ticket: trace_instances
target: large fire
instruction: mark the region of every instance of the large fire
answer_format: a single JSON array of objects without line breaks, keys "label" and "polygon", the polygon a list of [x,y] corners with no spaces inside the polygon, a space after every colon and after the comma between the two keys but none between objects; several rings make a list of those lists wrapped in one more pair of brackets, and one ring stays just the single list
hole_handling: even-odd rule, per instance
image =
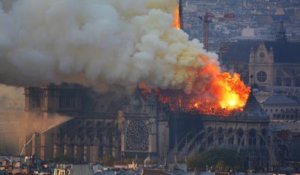
[{"label": "large fire", "polygon": [[238,111],[242,111],[245,105],[248,98],[250,92],[250,88],[245,85],[240,79],[239,74],[235,73],[231,74],[227,72],[221,72],[218,66],[213,64],[206,65],[207,66],[197,70],[197,78],[189,86],[190,89],[187,92],[183,90],[159,90],[158,95],[161,102],[169,105],[170,109],[176,111],[181,110],[189,112],[193,111],[199,113],[213,115],[227,116],[234,112]]},{"label": "large fire", "polygon": [[[164,90],[160,89],[156,91],[158,95],[159,100],[163,103],[168,105],[171,110],[179,111],[178,110],[189,112],[193,111],[199,113],[211,115],[216,115],[227,116],[236,111],[242,111],[245,105],[248,98],[250,92],[250,88],[245,85],[240,79],[240,75],[236,73],[222,72],[218,64],[209,60],[209,58],[203,59],[206,63],[205,67],[198,68],[190,67],[185,69],[186,74],[191,75],[186,77],[184,88],[175,90],[169,90],[171,89]],[[179,29],[180,29],[180,23],[179,4],[173,13],[173,27]],[[149,88],[144,84],[139,87],[149,92]]]},{"label": "large fire", "polygon": [[[196,71],[196,79],[192,81],[187,80],[185,89],[179,89],[175,90],[169,89],[156,89],[155,91],[157,94],[159,99],[163,104],[167,104],[172,111],[194,112],[208,115],[229,116],[234,112],[238,112],[243,111],[243,107],[244,107],[248,98],[250,92],[250,88],[246,86],[240,78],[240,74],[234,73],[222,72],[218,66],[214,64],[210,64],[205,67],[200,68],[192,71]],[[140,88],[144,90],[144,92],[149,93],[153,90],[149,88],[144,84],[140,84]]]}]

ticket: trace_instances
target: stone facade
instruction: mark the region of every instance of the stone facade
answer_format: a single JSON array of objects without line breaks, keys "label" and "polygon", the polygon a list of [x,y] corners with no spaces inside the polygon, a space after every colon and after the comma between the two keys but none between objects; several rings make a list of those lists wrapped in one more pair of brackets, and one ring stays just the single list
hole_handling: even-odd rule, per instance
[{"label": "stone facade", "polygon": [[[299,146],[296,138],[300,136],[300,131],[294,129],[299,121],[300,117],[299,109],[300,105],[299,101],[300,97],[300,42],[288,42],[283,24],[282,22],[280,28],[276,36],[276,40],[272,41],[242,40],[226,43],[220,48],[220,59],[224,67],[231,71],[240,73],[241,77],[248,85],[252,87],[253,93],[259,101],[261,108],[267,115],[270,119],[268,129],[270,145],[269,146],[273,154],[270,154],[269,165],[286,166],[286,161],[299,161],[300,157],[290,152]],[[284,140],[282,137],[284,134]]]},{"label": "stone facade", "polygon": [[[50,118],[54,115],[67,116],[71,116],[72,119],[55,127],[34,133],[34,138],[31,144],[26,150],[26,154],[30,155],[34,154],[43,159],[62,157],[70,157],[79,162],[95,162],[105,156],[113,157],[117,159],[136,156],[145,157],[149,154],[162,157],[166,155],[169,141],[168,126],[166,118],[160,110],[156,99],[151,96],[143,96],[139,90],[130,95],[120,95],[111,93],[100,94],[90,89],[66,84],[59,86],[50,85],[46,87],[25,89],[26,103],[26,110],[29,115],[33,114],[46,119]],[[31,137],[30,134],[27,138]]]},{"label": "stone facade", "polygon": [[235,72],[240,73],[242,78],[247,84],[263,90],[281,90],[285,91],[288,89],[299,89],[300,87],[300,50],[300,42],[291,42],[287,41],[284,28],[282,23],[280,29],[277,34],[276,40],[272,41],[246,40],[240,40],[222,44],[220,51],[220,59],[224,67]]},{"label": "stone facade", "polygon": [[265,99],[261,104],[264,111],[269,115],[271,120],[274,121],[283,121],[281,122],[287,121],[291,122],[300,120],[300,105],[298,101],[294,98],[289,97],[289,96],[277,94],[273,94]]},{"label": "stone facade", "polygon": [[[230,116],[206,116],[191,113],[170,111],[157,101],[155,94],[144,95],[139,89],[128,95],[107,92],[103,94],[84,87],[69,85],[51,86],[25,89],[26,101],[26,109],[29,115],[34,114],[43,119],[41,130],[34,132],[32,142],[26,148],[26,155],[34,154],[43,159],[66,158],[72,158],[78,162],[95,162],[104,157],[113,157],[119,160],[125,158],[145,158],[161,162],[167,161],[184,161],[188,156],[199,152],[217,148],[233,149],[241,153],[244,167],[258,169],[264,167],[270,168],[280,162],[284,162],[293,158],[293,152],[298,152],[298,142],[294,142],[299,135],[296,130],[292,131],[288,128],[283,129],[270,122],[267,111],[263,110],[252,94],[251,94],[243,111],[234,113]],[[47,126],[47,121],[52,118],[54,114],[62,116],[72,116],[71,120],[64,123],[56,123],[56,126]],[[33,135],[28,135],[26,141],[30,140]]]},{"label": "stone facade", "polygon": [[273,73],[273,65],[274,61],[272,49],[269,52],[266,47],[264,43],[260,43],[258,47],[255,51],[252,49],[250,54],[249,63],[249,78],[248,82],[250,82],[250,84],[255,84],[259,86],[272,86],[274,82]]},{"label": "stone facade", "polygon": [[267,168],[269,165],[270,156],[272,153],[268,139],[269,134],[268,120],[262,119],[254,120],[245,122],[244,120],[234,119],[236,120],[208,120],[204,122],[206,137],[203,143],[202,148],[203,149],[223,148],[234,149],[241,153],[244,167],[251,169]]},{"label": "stone facade", "polygon": [[262,111],[260,106],[253,95],[251,94],[243,112],[238,112],[229,117],[215,116],[211,116],[203,117],[203,128],[196,132],[183,138],[184,142],[179,141],[179,143],[184,143],[178,148],[178,157],[192,155],[200,151],[207,151],[213,149],[231,149],[236,150],[242,155],[241,160],[245,168],[251,169],[266,168],[270,166],[274,160],[270,139],[271,135],[269,127],[269,119],[266,113]]}]

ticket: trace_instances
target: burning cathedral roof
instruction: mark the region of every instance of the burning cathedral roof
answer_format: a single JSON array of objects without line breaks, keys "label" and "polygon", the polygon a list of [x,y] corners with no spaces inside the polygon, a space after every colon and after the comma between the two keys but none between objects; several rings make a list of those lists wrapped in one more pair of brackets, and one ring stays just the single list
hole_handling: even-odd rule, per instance
[{"label": "burning cathedral roof", "polygon": [[262,108],[258,102],[253,94],[254,93],[250,93],[249,97],[242,113],[241,114],[242,117],[246,119],[255,119],[253,120],[260,119],[268,119],[268,117],[267,115]]},{"label": "burning cathedral roof", "polygon": [[233,121],[245,121],[249,122],[254,121],[252,122],[261,121],[268,121],[269,119],[269,118],[260,105],[253,94],[254,93],[250,93],[249,97],[244,108],[243,107],[243,111],[239,112],[232,113],[232,115],[224,117],[216,116],[211,116],[205,117],[205,120],[209,120],[218,118],[218,119],[222,120]]}]

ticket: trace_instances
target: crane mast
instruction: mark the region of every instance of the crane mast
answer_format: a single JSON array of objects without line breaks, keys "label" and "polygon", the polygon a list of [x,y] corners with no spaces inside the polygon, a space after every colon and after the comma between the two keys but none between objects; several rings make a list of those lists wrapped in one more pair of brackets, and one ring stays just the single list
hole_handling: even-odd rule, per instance
[{"label": "crane mast", "polygon": [[204,15],[199,17],[203,24],[203,39],[204,49],[208,50],[208,45],[209,45],[208,41],[209,33],[209,25],[212,21],[212,19],[214,16],[212,13],[208,12],[207,11]]}]

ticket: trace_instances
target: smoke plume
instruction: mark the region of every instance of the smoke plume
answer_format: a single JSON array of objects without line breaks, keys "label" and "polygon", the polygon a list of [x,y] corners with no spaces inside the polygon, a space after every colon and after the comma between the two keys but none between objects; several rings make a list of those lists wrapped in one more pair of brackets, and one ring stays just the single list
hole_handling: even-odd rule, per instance
[{"label": "smoke plume", "polygon": [[25,100],[24,93],[24,89],[15,87],[2,85],[0,83],[0,154],[9,154],[18,155],[20,150],[18,149],[27,141],[25,138],[33,133],[37,133],[41,134],[71,119],[70,117],[64,116],[57,114],[28,113],[24,111],[24,106]]},{"label": "smoke plume", "polygon": [[5,10],[0,10],[0,83],[16,86],[38,86],[61,82],[78,83],[90,86],[97,86],[101,84],[128,86],[143,82],[152,87],[167,88],[180,88],[189,89],[190,83],[196,76],[194,71],[208,64],[218,64],[216,54],[208,53],[203,49],[203,45],[197,40],[190,41],[187,34],[182,31],[172,27],[172,11],[176,6],[177,0],[65,0],[16,0]]},{"label": "smoke plume", "polygon": [[24,95],[24,90],[21,88],[12,87],[0,84],[0,112],[7,111],[23,111],[24,109],[24,102],[25,104]]}]

